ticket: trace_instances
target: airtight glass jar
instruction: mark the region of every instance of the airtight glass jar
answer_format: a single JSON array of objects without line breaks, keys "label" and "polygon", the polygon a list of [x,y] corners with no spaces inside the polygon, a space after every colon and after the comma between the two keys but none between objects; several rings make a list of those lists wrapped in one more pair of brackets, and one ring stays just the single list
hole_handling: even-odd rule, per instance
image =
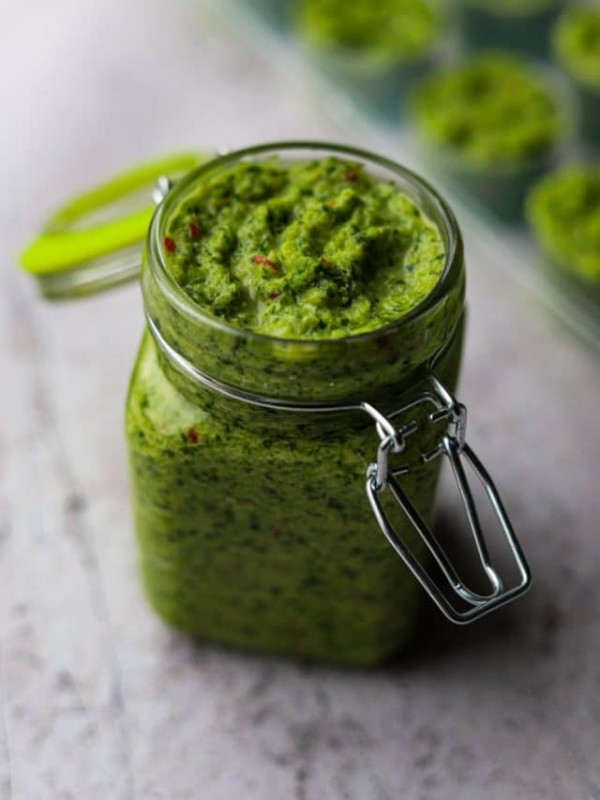
[{"label": "airtight glass jar", "polygon": [[[175,185],[162,178],[154,195],[158,205],[148,231],[141,273],[147,326],[132,375],[126,409],[126,433],[131,469],[133,502],[143,581],[150,603],[167,623],[192,635],[240,647],[355,664],[377,663],[407,645],[415,628],[424,588],[445,615],[458,624],[470,621],[519,595],[529,585],[529,572],[493,482],[465,440],[465,409],[453,396],[459,372],[464,319],[465,272],[462,239],[453,214],[436,192],[417,176],[389,160],[349,147],[312,143],[284,143],[251,148],[217,158],[189,172]],[[205,311],[182,287],[168,268],[169,225],[193,190],[236,165],[275,159],[288,166],[333,157],[351,160],[375,178],[396,185],[436,227],[444,244],[444,264],[434,288],[413,309],[378,330],[334,339],[283,339],[237,327]],[[440,464],[448,458],[466,507],[466,518],[489,588],[483,593],[469,589],[430,528]],[[518,570],[519,580],[506,589],[490,557],[466,474],[468,468],[483,482]],[[43,254],[49,252],[49,234],[29,249],[24,261],[44,279]],[[77,267],[69,273],[77,286]]]},{"label": "airtight glass jar", "polygon": [[[306,657],[361,663],[377,662],[407,643],[416,623],[422,592],[381,535],[365,494],[365,471],[376,455],[379,440],[372,416],[364,405],[388,415],[422,394],[419,385],[434,373],[449,391],[455,388],[459,368],[463,324],[464,266],[462,241],[452,213],[428,186],[405,170],[380,158],[342,148],[303,146],[260,147],[221,158],[187,176],[169,193],[153,220],[149,233],[142,281],[148,324],[131,384],[127,408],[127,433],[143,579],[150,602],[167,622],[190,633],[239,646],[284,652]],[[292,162],[334,153],[360,159],[370,173],[393,181],[415,200],[439,228],[445,241],[447,261],[439,284],[419,307],[394,323],[371,333],[334,340],[284,340],[237,329],[203,313],[177,285],[165,267],[163,243],[167,220],[194,186],[239,161],[275,156]],[[414,464],[402,480],[404,490],[426,522],[431,520],[440,459],[422,462],[419,455],[434,450],[441,431],[427,421],[432,410],[426,402],[411,411],[405,423],[419,426],[394,460]],[[394,526],[399,537],[421,561],[428,549],[405,514],[395,513]]]}]

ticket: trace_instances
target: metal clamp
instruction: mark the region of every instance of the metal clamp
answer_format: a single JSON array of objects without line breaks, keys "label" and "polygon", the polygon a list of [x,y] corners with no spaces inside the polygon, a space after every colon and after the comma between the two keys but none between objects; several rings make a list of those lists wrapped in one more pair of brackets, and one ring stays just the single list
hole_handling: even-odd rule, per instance
[{"label": "metal clamp", "polygon": [[[514,599],[525,591],[530,583],[530,571],[498,492],[490,476],[466,441],[466,410],[436,377],[432,376],[427,379],[420,394],[386,417],[368,405],[363,407],[375,421],[380,442],[376,460],[367,470],[366,490],[373,512],[382,531],[394,549],[446,617],[454,623],[465,624]],[[475,543],[480,562],[492,588],[488,594],[479,594],[466,586],[436,538],[399,483],[398,478],[411,470],[410,464],[389,467],[389,454],[404,452],[407,437],[419,428],[414,420],[398,429],[391,420],[425,404],[433,407],[427,418],[429,424],[435,425],[445,422],[445,427],[434,447],[420,454],[420,463],[427,463],[441,455],[447,456],[464,505],[471,534]],[[507,590],[493,563],[482,530],[478,512],[464,467],[466,462],[483,485],[513,556],[520,575],[519,584]],[[382,495],[388,487],[436,561],[454,594],[468,605],[463,611],[453,603],[402,541],[390,521],[382,503]]]}]

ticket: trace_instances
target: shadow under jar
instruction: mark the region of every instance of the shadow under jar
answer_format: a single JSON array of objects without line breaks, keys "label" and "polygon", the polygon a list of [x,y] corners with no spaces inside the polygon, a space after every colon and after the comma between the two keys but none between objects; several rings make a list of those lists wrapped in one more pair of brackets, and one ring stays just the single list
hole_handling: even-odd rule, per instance
[{"label": "shadow under jar", "polygon": [[[443,555],[438,555],[452,588],[472,609],[463,617],[450,612],[423,572],[432,545],[426,541],[442,456],[449,455],[464,432],[459,407],[452,398],[459,371],[464,313],[464,264],[462,240],[452,212],[427,184],[400,166],[373,155],[348,148],[313,144],[284,144],[257,147],[222,157],[188,175],[168,193],[153,219],[148,235],[142,281],[148,328],[144,336],[130,386],[126,418],[136,523],[144,585],[151,604],[170,625],[197,636],[243,647],[348,663],[377,663],[407,645],[417,621],[423,590],[380,533],[379,527],[443,610],[460,623],[522,592],[530,579],[507,520],[501,520],[519,564],[522,580],[516,589],[505,591],[492,568],[485,567],[493,591],[483,598],[466,590]],[[166,268],[163,245],[169,220],[194,187],[238,163],[274,157],[292,164],[332,155],[361,162],[369,174],[394,183],[435,223],[445,243],[446,263],[435,288],[419,305],[395,322],[377,330],[344,338],[288,340],[237,328],[204,312],[183,290]],[[457,437],[443,433],[450,423]]]}]

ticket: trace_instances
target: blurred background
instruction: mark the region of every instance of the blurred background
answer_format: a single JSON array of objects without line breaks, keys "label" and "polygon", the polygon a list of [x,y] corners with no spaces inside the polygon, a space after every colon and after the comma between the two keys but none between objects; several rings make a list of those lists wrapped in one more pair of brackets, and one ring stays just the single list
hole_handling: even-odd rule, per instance
[{"label": "blurred background", "polygon": [[[464,0],[423,12],[418,3],[394,24],[393,5],[274,0],[25,2],[0,4],[3,192],[0,228],[6,259],[0,275],[0,548],[1,634],[0,799],[218,800],[232,796],[310,800],[470,800],[600,798],[600,595],[598,363],[600,224],[590,221],[584,237],[564,243],[564,221],[531,199],[540,180],[570,164],[588,205],[571,208],[573,227],[595,201],[586,181],[597,173],[598,86],[587,42],[598,48],[593,19],[577,20],[561,35],[566,4],[536,0],[515,4]],[[384,153],[422,172],[449,198],[463,227],[467,249],[469,321],[460,397],[470,408],[470,438],[496,477],[535,575],[529,596],[470,629],[455,629],[433,614],[424,617],[419,645],[408,659],[371,672],[348,671],[230,652],[171,633],[153,615],[143,599],[137,573],[122,422],[125,392],[144,322],[137,283],[84,299],[52,304],[41,299],[36,281],[16,268],[20,251],[43,227],[48,215],[71,196],[141,161],[186,149],[208,152],[280,139],[337,140]],[[444,492],[439,521],[461,518],[457,498]]]}]

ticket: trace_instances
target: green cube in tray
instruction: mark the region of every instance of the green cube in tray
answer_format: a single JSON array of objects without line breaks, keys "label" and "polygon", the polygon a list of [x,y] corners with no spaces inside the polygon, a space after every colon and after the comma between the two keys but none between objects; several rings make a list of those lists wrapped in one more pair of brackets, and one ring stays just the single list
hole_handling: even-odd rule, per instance
[{"label": "green cube in tray", "polygon": [[593,146],[600,148],[600,8],[590,8],[572,9],[563,15],[555,28],[553,40],[556,58],[567,73],[579,100],[580,110],[581,132],[585,141]]},{"label": "green cube in tray", "polygon": [[414,82],[424,77],[437,61],[443,41],[444,17],[441,6],[434,0],[380,0],[376,3],[370,0],[300,0],[297,23],[297,30],[310,58],[324,74],[347,92],[361,108],[384,117],[395,118],[402,111],[403,101]]},{"label": "green cube in tray", "polygon": [[598,324],[600,316],[600,162],[566,167],[549,175],[532,190],[527,202],[527,215],[531,229],[545,257],[546,274],[561,293],[568,293],[582,308],[590,313]]},{"label": "green cube in tray", "polygon": [[496,52],[482,55],[447,68],[428,78],[415,90],[412,107],[420,149],[434,174],[459,186],[476,201],[505,222],[514,222],[522,219],[524,199],[530,186],[552,167],[568,130],[568,104],[559,88],[548,75],[514,55]]}]

